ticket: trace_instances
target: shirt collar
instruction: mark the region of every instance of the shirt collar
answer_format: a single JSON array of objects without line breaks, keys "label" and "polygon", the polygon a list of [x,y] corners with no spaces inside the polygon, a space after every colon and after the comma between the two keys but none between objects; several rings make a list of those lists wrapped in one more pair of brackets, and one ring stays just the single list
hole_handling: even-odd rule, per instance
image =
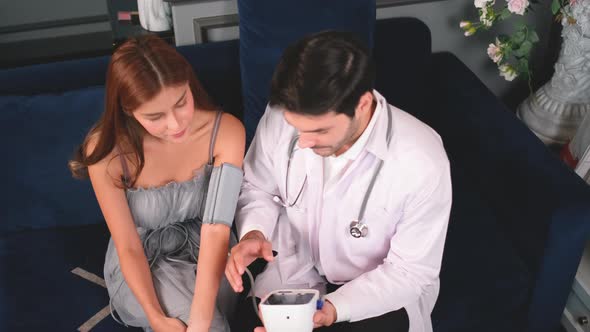
[{"label": "shirt collar", "polygon": [[[387,141],[387,137],[390,133],[388,133],[388,129],[393,131],[394,120],[388,102],[380,93],[375,90],[373,90],[374,97],[377,103],[376,110],[373,116],[375,123],[375,127],[370,134],[366,147],[367,151],[373,154],[379,159],[383,160],[387,159],[389,147]],[[390,120],[391,122],[391,128],[388,128]],[[393,140],[393,133],[391,133],[392,136],[391,140]]]}]

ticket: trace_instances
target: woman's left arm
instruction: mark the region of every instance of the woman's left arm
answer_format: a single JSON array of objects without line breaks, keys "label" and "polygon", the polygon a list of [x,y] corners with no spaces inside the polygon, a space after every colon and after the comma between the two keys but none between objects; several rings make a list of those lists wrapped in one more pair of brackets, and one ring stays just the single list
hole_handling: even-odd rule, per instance
[{"label": "woman's left arm", "polygon": [[[201,240],[197,268],[195,291],[191,307],[189,323],[187,332],[208,332],[213,318],[220,282],[225,268],[229,246],[230,227],[223,224],[203,224],[201,230]],[[241,122],[231,114],[223,113],[214,149],[215,167],[219,166],[225,162],[241,168],[245,149],[245,129]]]}]

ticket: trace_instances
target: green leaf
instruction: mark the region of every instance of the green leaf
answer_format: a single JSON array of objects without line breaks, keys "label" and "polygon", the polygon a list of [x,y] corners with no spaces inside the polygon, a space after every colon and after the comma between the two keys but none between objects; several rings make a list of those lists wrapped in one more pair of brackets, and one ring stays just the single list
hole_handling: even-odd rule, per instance
[{"label": "green leaf", "polygon": [[519,60],[517,70],[520,73],[526,73],[528,76],[529,68],[529,63],[528,58],[523,58]]},{"label": "green leaf", "polygon": [[508,9],[509,8],[504,8],[500,13],[499,19],[501,20],[505,20],[506,18],[510,17],[511,13]]},{"label": "green leaf", "polygon": [[498,40],[502,43],[504,43],[508,42],[510,38],[509,37],[509,36],[505,34],[501,34],[497,36]]},{"label": "green leaf", "polygon": [[518,57],[523,57],[528,56],[532,48],[533,44],[529,41],[524,41],[516,51],[515,49],[514,55]]},{"label": "green leaf", "polygon": [[513,35],[512,40],[515,44],[521,44],[524,40],[525,42],[526,35],[524,31],[518,31]]},{"label": "green leaf", "polygon": [[551,4],[551,10],[553,14],[554,15],[558,13],[561,7],[559,0],[553,0]]}]

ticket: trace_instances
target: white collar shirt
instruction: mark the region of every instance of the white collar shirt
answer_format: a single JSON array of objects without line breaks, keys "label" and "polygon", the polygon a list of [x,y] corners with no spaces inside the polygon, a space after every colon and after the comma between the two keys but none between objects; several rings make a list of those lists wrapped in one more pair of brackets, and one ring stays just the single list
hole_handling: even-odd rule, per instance
[{"label": "white collar shirt", "polygon": [[[410,322],[410,332],[432,332],[430,316],[439,292],[439,275],[451,204],[451,188],[449,163],[440,138],[435,131],[409,114],[388,104],[385,98],[375,91],[374,95],[378,104],[371,121],[374,127],[366,130],[367,138],[354,159],[333,183],[329,191],[323,192],[325,179],[323,158],[317,155],[310,149],[296,149],[292,155],[288,148],[298,132],[284,120],[282,111],[268,107],[257,128],[257,132],[244,161],[244,181],[238,203],[236,222],[240,238],[249,231],[259,230],[270,240],[278,255],[257,278],[253,292],[259,298],[273,290],[283,288],[321,288],[328,282],[342,285],[338,290],[325,296],[336,307],[338,321],[356,321],[378,316],[402,308],[406,309]],[[362,222],[368,226],[368,236],[354,239],[350,234],[350,222],[357,217],[369,184],[381,160],[383,164],[367,201],[366,212]],[[287,180],[287,164],[291,155],[291,166]],[[389,130],[392,135],[390,143],[385,140]],[[316,266],[321,266],[323,276],[318,271]]]}]

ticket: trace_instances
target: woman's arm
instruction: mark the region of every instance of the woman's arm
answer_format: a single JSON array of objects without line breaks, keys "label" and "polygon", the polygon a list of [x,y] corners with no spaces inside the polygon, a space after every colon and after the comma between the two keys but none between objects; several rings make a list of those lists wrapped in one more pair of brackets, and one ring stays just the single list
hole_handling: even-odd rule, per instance
[{"label": "woman's arm", "polygon": [[[201,231],[201,243],[198,259],[195,292],[192,304],[188,331],[208,331],[213,317],[216,300],[221,278],[224,271],[228,253],[230,228],[222,224],[203,224]],[[241,168],[245,149],[245,130],[241,122],[231,114],[223,114],[214,150],[215,166],[228,163]]]},{"label": "woman's arm", "polygon": [[123,275],[129,287],[142,307],[152,327],[157,330],[157,326],[162,326],[167,319],[158,300],[153,284],[151,273],[139,236],[135,227],[123,189],[117,187],[113,180],[117,174],[122,174],[118,160],[109,155],[102,161],[89,167],[88,171],[95,194],[109,229],[117,251]]}]

